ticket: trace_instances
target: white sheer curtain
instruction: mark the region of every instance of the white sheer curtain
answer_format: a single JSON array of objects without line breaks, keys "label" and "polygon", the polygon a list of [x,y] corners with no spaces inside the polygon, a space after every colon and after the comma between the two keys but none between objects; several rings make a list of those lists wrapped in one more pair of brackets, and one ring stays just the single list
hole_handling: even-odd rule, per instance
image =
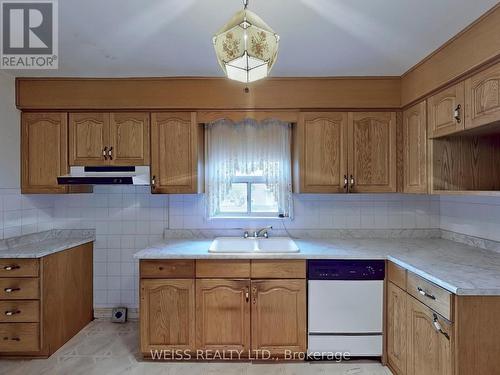
[{"label": "white sheer curtain", "polygon": [[206,125],[206,179],[207,213],[209,217],[216,216],[221,203],[229,192],[233,177],[243,175],[253,175],[258,174],[263,176],[268,189],[273,193],[278,204],[279,214],[292,217],[291,149],[291,124],[276,120],[267,120],[260,122],[249,119],[236,123],[229,120],[220,120]]}]

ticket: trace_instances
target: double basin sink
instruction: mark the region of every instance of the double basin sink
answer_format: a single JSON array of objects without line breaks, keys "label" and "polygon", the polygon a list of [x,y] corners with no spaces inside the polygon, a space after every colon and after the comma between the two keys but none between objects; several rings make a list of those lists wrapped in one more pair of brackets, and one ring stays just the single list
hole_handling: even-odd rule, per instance
[{"label": "double basin sink", "polygon": [[260,238],[251,237],[247,238],[229,237],[217,237],[212,243],[209,248],[209,252],[214,253],[296,253],[300,251],[297,245],[291,238],[285,237]]}]

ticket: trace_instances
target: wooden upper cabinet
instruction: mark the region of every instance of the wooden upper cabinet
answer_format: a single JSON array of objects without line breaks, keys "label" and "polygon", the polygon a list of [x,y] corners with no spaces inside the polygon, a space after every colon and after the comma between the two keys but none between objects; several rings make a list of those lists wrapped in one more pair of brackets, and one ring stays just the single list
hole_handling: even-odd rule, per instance
[{"label": "wooden upper cabinet", "polygon": [[286,349],[295,352],[304,352],[306,348],[306,280],[283,279],[281,280],[252,280],[252,324],[252,350],[268,350],[275,355],[283,355]]},{"label": "wooden upper cabinet", "polygon": [[373,192],[396,192],[396,133],[397,129],[396,116],[396,112],[355,112],[349,114],[349,191],[358,193]]},{"label": "wooden upper cabinet", "polygon": [[465,120],[465,128],[472,128],[500,121],[500,64],[497,64],[473,76],[465,81],[465,101],[466,105]]},{"label": "wooden upper cabinet", "polygon": [[440,92],[428,99],[428,122],[429,138],[434,138],[455,133],[464,129],[465,91],[464,86],[464,82],[459,83]]},{"label": "wooden upper cabinet", "polygon": [[196,282],[196,322],[197,342],[196,346],[198,350],[235,350],[248,352],[250,348],[250,280],[226,280],[198,279]]},{"label": "wooden upper cabinet", "polygon": [[426,106],[426,102],[424,101],[406,110],[403,114],[403,191],[406,193],[428,193],[427,174],[427,129]]},{"label": "wooden upper cabinet", "polygon": [[193,279],[142,279],[140,283],[140,334],[141,352],[150,356],[150,350],[195,350],[195,283]]},{"label": "wooden upper cabinet", "polygon": [[[453,326],[426,306],[412,297],[408,295],[407,300],[407,375],[453,375],[453,359],[452,354],[453,342]],[[442,332],[438,331],[437,326],[441,327]]]},{"label": "wooden upper cabinet", "polygon": [[294,129],[295,150],[294,155],[294,190],[298,193],[337,193],[346,192],[345,179],[347,175],[347,112],[316,112],[314,113],[301,113],[299,122]]},{"label": "wooden upper cabinet", "polygon": [[108,164],[107,157],[104,153],[105,147],[109,148],[109,121],[110,117],[109,113],[70,113],[69,118],[69,164],[76,166],[98,166]]},{"label": "wooden upper cabinet", "polygon": [[179,194],[188,194],[199,193],[203,191],[203,164],[204,150],[203,127],[196,123],[196,112],[161,112],[152,114],[151,158],[152,193]]},{"label": "wooden upper cabinet", "polygon": [[69,145],[70,165],[89,166],[117,165],[128,166],[149,165],[149,134],[150,128],[149,113],[141,112],[121,113],[69,113]]},{"label": "wooden upper cabinet", "polygon": [[386,326],[387,344],[387,357],[388,363],[392,369],[398,375],[405,375],[406,371],[407,349],[406,351],[407,341],[407,307],[406,309],[407,297],[406,292],[395,285],[391,282],[387,282],[387,322]]},{"label": "wooden upper cabinet", "polygon": [[56,176],[68,173],[67,148],[67,113],[22,113],[21,150],[21,187],[22,193],[28,194],[33,193],[65,193],[68,189],[64,186],[58,185]]},{"label": "wooden upper cabinet", "polygon": [[149,113],[140,112],[136,113],[111,113],[110,118],[109,141],[109,147],[112,147],[111,154],[113,158],[109,160],[115,165],[131,165],[136,166],[149,165],[150,137],[150,117]]}]

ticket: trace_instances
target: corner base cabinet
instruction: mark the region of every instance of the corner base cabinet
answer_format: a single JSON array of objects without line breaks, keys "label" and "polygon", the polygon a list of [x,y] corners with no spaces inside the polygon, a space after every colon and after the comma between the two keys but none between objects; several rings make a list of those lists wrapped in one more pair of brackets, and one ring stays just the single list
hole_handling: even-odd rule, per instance
[{"label": "corner base cabinet", "polygon": [[93,319],[93,243],[88,243],[37,259],[0,259],[0,358],[31,357],[49,357]]},{"label": "corner base cabinet", "polygon": [[394,375],[455,375],[498,374],[500,367],[500,326],[497,319],[500,314],[500,296],[472,296],[456,295],[424,279],[389,262],[387,278],[387,298],[386,333],[387,363]]},{"label": "corner base cabinet", "polygon": [[236,359],[253,358],[264,350],[275,358],[282,358],[286,350],[303,353],[306,349],[306,296],[305,261],[287,260],[272,261],[230,260],[140,260],[141,290],[140,304],[141,352],[144,357],[153,357],[155,350],[175,351],[182,350],[184,356],[191,354],[191,359],[205,360],[198,353],[231,351],[238,354]]}]

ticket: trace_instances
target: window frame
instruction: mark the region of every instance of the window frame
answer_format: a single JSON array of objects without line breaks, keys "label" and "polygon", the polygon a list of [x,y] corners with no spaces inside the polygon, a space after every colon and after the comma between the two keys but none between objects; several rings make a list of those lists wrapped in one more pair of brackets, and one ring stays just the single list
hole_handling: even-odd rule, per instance
[{"label": "window frame", "polygon": [[234,212],[220,211],[213,217],[216,218],[257,218],[261,217],[270,218],[279,217],[279,209],[275,212],[252,212],[252,184],[261,184],[266,183],[265,176],[257,176],[247,175],[243,176],[239,175],[231,177],[231,183],[242,183],[246,184],[247,196],[247,212]]}]

